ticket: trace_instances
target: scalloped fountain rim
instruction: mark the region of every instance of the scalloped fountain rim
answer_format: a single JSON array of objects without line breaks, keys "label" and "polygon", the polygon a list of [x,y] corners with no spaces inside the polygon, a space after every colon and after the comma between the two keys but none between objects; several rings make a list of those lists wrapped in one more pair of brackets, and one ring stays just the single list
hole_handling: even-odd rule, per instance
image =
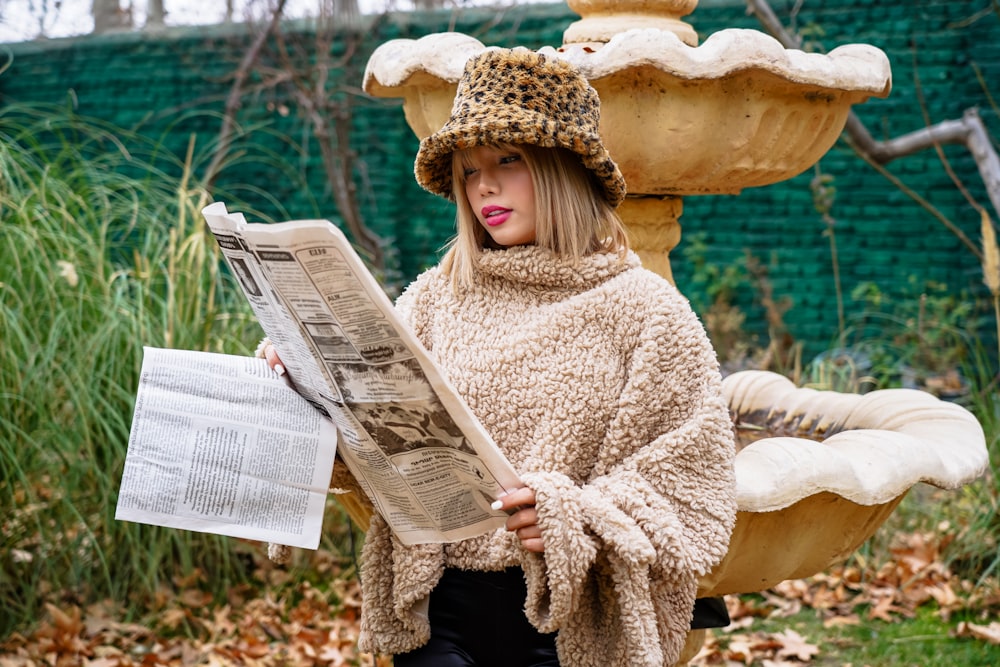
[{"label": "scalloped fountain rim", "polygon": [[[725,29],[712,34],[697,48],[687,45],[671,32],[653,29],[636,29],[617,34],[599,49],[570,44],[558,49],[547,46],[538,50],[568,60],[578,67],[590,81],[632,68],[649,66],[681,79],[719,79],[745,70],[761,70],[797,84],[832,90],[849,91],[884,97],[891,90],[891,70],[888,58],[880,49],[866,44],[849,44],[838,47],[828,54],[819,54],[784,48],[777,40],[762,32],[749,29]],[[469,57],[489,48],[477,39],[460,33],[446,32],[432,34],[416,39],[395,39],[380,45],[369,58],[364,77],[364,89],[371,94],[389,96],[388,90],[407,85],[407,80],[418,73],[451,83],[457,82]]]},{"label": "scalloped fountain rim", "polygon": [[780,510],[818,492],[830,492],[861,505],[877,505],[891,501],[921,481],[945,489],[959,488],[981,476],[990,464],[983,429],[973,415],[963,407],[940,400],[929,393],[910,389],[885,389],[861,395],[800,388],[783,376],[765,371],[743,371],[726,377],[722,389],[731,410],[740,415],[765,412],[768,421],[779,420],[801,432],[817,436],[833,433],[820,442],[798,437],[775,437],[758,440],[739,451],[736,457],[737,500],[740,511],[765,512]]}]

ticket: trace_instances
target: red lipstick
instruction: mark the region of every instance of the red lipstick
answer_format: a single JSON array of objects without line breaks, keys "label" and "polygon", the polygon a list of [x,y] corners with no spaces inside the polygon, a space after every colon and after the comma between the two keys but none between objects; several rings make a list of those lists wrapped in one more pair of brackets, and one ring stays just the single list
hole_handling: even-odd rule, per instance
[{"label": "red lipstick", "polygon": [[498,226],[507,220],[510,216],[511,210],[506,208],[494,205],[488,205],[481,208],[481,214],[486,224],[490,226]]}]

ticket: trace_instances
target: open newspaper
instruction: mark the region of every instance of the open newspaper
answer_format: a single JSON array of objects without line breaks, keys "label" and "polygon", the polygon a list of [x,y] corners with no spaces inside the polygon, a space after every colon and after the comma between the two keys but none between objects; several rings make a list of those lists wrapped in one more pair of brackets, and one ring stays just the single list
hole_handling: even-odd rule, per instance
[{"label": "open newspaper", "polygon": [[116,519],[225,535],[315,549],[319,545],[324,511],[337,440],[336,426],[305,400],[260,358],[145,347],[127,452],[116,507]]},{"label": "open newspaper", "polygon": [[221,202],[206,207],[202,212],[267,336],[274,342],[299,394],[335,423],[340,434],[338,452],[379,513],[405,544],[458,541],[502,527],[508,515],[490,508],[493,501],[505,491],[521,486],[515,471],[404,322],[340,230],[327,220],[292,221],[276,224],[248,224],[241,214],[230,214]]}]

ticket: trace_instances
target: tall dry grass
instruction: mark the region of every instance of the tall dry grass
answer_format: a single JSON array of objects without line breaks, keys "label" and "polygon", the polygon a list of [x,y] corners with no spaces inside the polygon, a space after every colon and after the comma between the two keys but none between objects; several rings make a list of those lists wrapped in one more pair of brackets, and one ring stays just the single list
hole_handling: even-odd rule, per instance
[{"label": "tall dry grass", "polygon": [[0,636],[39,617],[39,606],[51,598],[90,600],[109,598],[138,606],[170,587],[172,577],[201,568],[220,590],[246,574],[233,542],[222,537],[115,522],[114,510],[143,345],[247,353],[260,333],[247,306],[222,269],[217,249],[198,212],[207,199],[191,179],[191,161],[172,157],[154,143],[61,109],[7,106],[0,110],[0,489],[2,531],[0,553]]}]

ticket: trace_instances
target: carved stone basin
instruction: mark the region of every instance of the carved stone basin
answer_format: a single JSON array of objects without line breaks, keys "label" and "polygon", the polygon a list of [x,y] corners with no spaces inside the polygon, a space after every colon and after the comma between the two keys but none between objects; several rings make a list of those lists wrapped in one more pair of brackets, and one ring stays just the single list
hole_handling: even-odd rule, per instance
[{"label": "carved stone basin", "polygon": [[[844,45],[825,55],[785,49],[774,38],[755,30],[733,29],[716,32],[697,48],[686,44],[672,32],[653,29],[633,29],[615,35],[599,49],[581,43],[540,49],[576,64],[596,89],[601,99],[601,133],[613,158],[618,162],[632,195],[676,195],[738,193],[742,188],[770,184],[791,178],[809,168],[832,146],[843,129],[850,107],[873,96],[886,97],[892,84],[888,59],[881,50],[864,44]],[[373,96],[403,98],[407,121],[420,139],[439,129],[447,119],[465,60],[487,48],[475,38],[456,33],[440,33],[413,40],[392,40],[380,46],[369,59],[363,88]]]},{"label": "carved stone basin", "polygon": [[743,371],[724,378],[723,391],[734,417],[741,446],[736,457],[738,517],[727,556],[700,584],[700,596],[762,591],[784,580],[810,576],[844,559],[874,533],[911,487],[922,482],[946,489],[957,489],[982,475],[989,463],[983,429],[971,412],[918,390],[900,389],[881,390],[862,395],[799,388],[782,375],[763,371]]}]

